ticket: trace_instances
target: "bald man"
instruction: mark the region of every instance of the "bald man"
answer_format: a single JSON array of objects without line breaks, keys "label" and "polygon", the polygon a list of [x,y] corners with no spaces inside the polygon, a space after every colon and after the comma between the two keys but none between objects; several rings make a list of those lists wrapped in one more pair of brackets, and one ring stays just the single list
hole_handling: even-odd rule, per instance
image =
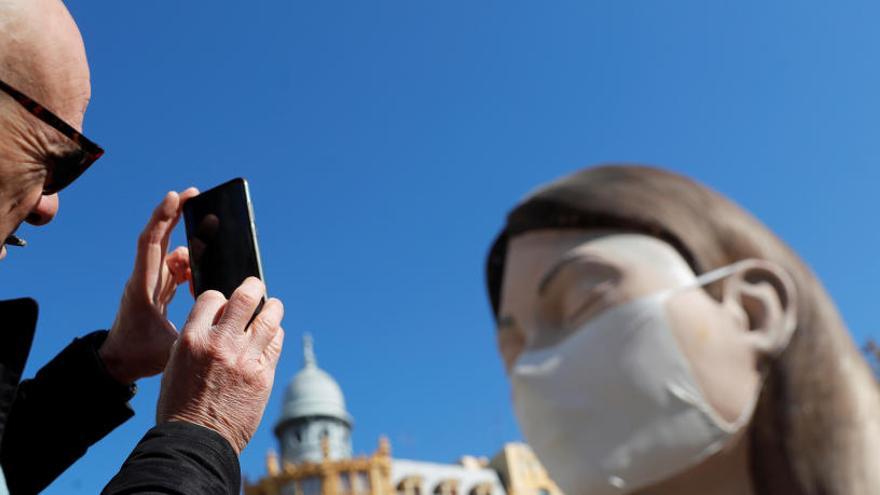
[{"label": "bald man", "polygon": [[[248,278],[227,301],[219,292],[207,291],[198,298],[180,335],[165,315],[177,287],[188,280],[189,258],[185,247],[168,252],[169,239],[185,201],[199,193],[193,187],[179,193],[170,191],[160,203],[139,238],[133,272],[126,285],[115,320],[109,331],[97,331],[75,340],[29,380],[20,381],[36,326],[37,304],[28,298],[0,302],[0,494],[29,494],[41,491],[99,440],[134,414],[129,404],[138,379],[164,372],[157,410],[157,425],[145,434],[127,460],[106,460],[117,472],[102,493],[236,494],[240,492],[239,454],[256,430],[270,393],[283,338],[283,305],[270,298],[256,318],[250,320],[266,291],[261,281]],[[25,247],[21,224],[48,225],[59,209],[59,192],[75,181],[104,153],[101,148],[81,134],[83,118],[90,96],[89,72],[81,36],[73,20],[60,0],[0,0],[0,242],[0,259],[8,256],[7,246]]]}]

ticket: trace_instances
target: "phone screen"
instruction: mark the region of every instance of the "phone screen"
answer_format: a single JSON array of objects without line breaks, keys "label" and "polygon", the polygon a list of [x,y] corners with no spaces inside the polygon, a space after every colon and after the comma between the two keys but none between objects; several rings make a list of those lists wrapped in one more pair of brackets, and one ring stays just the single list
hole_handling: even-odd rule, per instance
[{"label": "phone screen", "polygon": [[195,296],[207,290],[218,290],[228,299],[237,287],[250,275],[263,279],[247,185],[245,179],[235,179],[198,195],[185,203],[184,212]]}]

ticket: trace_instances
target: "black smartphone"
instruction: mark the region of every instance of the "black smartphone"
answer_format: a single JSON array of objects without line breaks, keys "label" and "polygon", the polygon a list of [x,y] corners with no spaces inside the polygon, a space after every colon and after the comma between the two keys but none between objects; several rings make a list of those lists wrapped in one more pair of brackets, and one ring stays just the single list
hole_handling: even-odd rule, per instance
[{"label": "black smartphone", "polygon": [[194,293],[196,297],[207,290],[218,290],[228,299],[239,285],[249,276],[255,276],[264,281],[258,245],[252,205],[247,182],[244,178],[236,178],[193,197],[185,203],[183,211],[190,257]]}]

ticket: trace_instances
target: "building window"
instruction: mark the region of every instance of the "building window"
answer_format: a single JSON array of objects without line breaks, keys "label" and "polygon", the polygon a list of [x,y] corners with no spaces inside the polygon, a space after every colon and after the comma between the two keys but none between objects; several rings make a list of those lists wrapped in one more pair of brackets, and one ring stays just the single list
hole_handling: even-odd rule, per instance
[{"label": "building window", "polygon": [[346,472],[339,473],[339,493],[342,495],[349,495],[353,493],[352,484],[352,479],[350,473]]},{"label": "building window", "polygon": [[299,495],[297,489],[295,482],[289,482],[281,487],[280,495]]},{"label": "building window", "polygon": [[399,482],[396,489],[397,495],[422,495],[421,485],[422,487],[422,479],[417,476],[409,476]]},{"label": "building window", "polygon": [[433,495],[458,495],[458,484],[457,480],[446,480],[437,484],[433,492]]},{"label": "building window", "polygon": [[302,495],[321,495],[322,489],[322,480],[317,477],[309,477],[301,480],[300,485]]},{"label": "building window", "polygon": [[493,495],[493,484],[490,482],[484,482],[476,484],[470,491],[468,495]]},{"label": "building window", "polygon": [[354,472],[352,482],[352,491],[355,495],[359,495],[366,494],[370,492],[370,488],[369,477],[367,472]]}]

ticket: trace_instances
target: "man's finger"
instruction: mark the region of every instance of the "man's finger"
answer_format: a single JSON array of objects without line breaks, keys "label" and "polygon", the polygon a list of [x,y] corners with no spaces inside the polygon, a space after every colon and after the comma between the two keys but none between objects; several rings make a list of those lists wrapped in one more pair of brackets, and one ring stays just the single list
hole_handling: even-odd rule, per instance
[{"label": "man's finger", "polygon": [[167,250],[171,233],[178,222],[185,202],[193,197],[197,196],[200,192],[195,187],[191,187],[180,193],[171,190],[166,194],[162,201],[155,209],[151,217],[140,236],[136,264],[141,274],[148,271],[152,274],[158,264],[153,262],[160,260]]},{"label": "man's finger", "polygon": [[162,278],[162,286],[155,289],[153,302],[157,305],[164,315],[167,310],[167,305],[173,298],[179,285],[186,282],[189,269],[189,261],[188,252],[185,247],[179,247],[167,256],[164,262],[168,269],[166,274]]},{"label": "man's finger", "polygon": [[272,340],[266,348],[262,357],[265,363],[273,369],[277,366],[282,350],[285,332],[284,332],[283,328],[279,327]]},{"label": "man's finger", "polygon": [[223,315],[217,325],[219,330],[236,339],[243,337],[247,326],[265,295],[265,287],[262,281],[255,277],[248,277],[233,293],[228,302]]},{"label": "man's finger", "polygon": [[180,246],[170,253],[166,258],[166,264],[168,267],[175,285],[179,285],[187,281],[188,274],[190,267],[189,253],[188,248],[184,246]]},{"label": "man's finger", "polygon": [[171,223],[176,219],[179,209],[179,195],[174,191],[170,191],[165,196],[162,201],[155,209],[150,219],[138,239],[138,248],[136,257],[135,274],[145,274],[148,280],[152,278],[161,267],[160,263],[165,254],[167,247],[166,233],[170,233]]},{"label": "man's finger", "polygon": [[250,326],[249,334],[251,339],[250,350],[255,358],[259,358],[264,352],[267,346],[271,343],[279,329],[283,317],[284,311],[283,305],[279,299],[271,298],[266,303],[260,312],[254,319]]},{"label": "man's finger", "polygon": [[203,336],[206,332],[210,332],[216,316],[223,308],[227,301],[223,294],[217,291],[209,290],[201,294],[197,299],[188,317],[183,330],[183,336],[190,332]]},{"label": "man's finger", "polygon": [[180,207],[188,200],[198,195],[200,191],[194,187],[190,187],[180,193]]},{"label": "man's finger", "polygon": [[[198,195],[199,193],[198,189],[194,187],[190,187],[179,194],[179,199],[176,212],[166,233],[166,240],[180,219],[183,209],[184,204],[190,199]],[[167,241],[165,247],[167,250]]]}]

